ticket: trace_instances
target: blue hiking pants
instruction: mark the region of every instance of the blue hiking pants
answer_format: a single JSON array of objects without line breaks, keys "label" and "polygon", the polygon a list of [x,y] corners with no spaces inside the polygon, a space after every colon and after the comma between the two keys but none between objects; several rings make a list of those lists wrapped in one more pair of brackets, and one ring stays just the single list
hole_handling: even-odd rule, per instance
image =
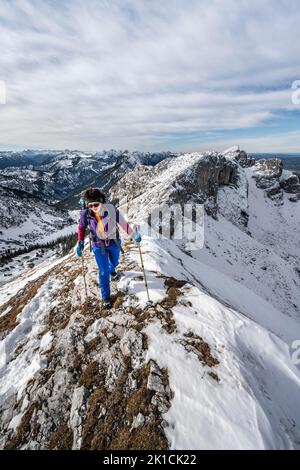
[{"label": "blue hiking pants", "polygon": [[110,297],[110,273],[114,272],[119,262],[120,248],[112,239],[108,246],[104,246],[98,247],[94,245],[93,250],[98,267],[99,271],[99,280],[102,298],[104,300],[108,300]]}]

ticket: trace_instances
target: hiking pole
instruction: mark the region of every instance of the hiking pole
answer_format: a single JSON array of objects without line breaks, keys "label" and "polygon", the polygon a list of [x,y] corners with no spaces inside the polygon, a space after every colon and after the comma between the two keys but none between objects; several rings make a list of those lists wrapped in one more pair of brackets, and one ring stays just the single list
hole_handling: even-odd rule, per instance
[{"label": "hiking pole", "polygon": [[[82,272],[84,281],[85,291],[86,297],[88,297],[87,288],[85,272],[85,266],[83,258],[83,254],[82,257]],[[91,289],[90,292],[93,296],[98,297]]]},{"label": "hiking pole", "polygon": [[142,268],[144,280],[145,285],[147,294],[148,302],[146,303],[151,304],[152,304],[152,300],[151,302],[149,295],[148,286],[147,282],[146,275],[144,267],[143,259],[141,250],[140,243],[137,243],[139,251],[140,257]]},{"label": "hiking pole", "polygon": [[[88,296],[87,287],[86,278],[85,265],[83,256],[83,252],[81,257],[82,261],[82,273],[84,281],[85,293],[87,299]],[[93,296],[98,297],[97,294],[96,294],[90,289],[89,291]]]},{"label": "hiking pole", "polygon": [[85,289],[85,293],[86,297],[88,296],[87,291],[86,279],[85,274],[85,266],[84,264],[83,253],[81,257],[82,259],[82,274],[83,276]]}]

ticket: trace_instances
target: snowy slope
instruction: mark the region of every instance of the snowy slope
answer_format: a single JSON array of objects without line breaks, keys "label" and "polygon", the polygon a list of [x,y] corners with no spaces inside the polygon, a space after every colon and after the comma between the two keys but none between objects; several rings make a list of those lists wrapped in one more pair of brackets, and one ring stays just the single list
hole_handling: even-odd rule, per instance
[{"label": "snowy slope", "polygon": [[[257,191],[254,180],[252,177],[253,173],[251,168],[245,170],[246,176],[248,180],[249,188],[249,205],[256,209],[250,214],[249,223],[249,230],[258,241],[267,246],[284,258],[287,257],[289,261],[294,262],[294,264],[299,266],[300,262],[300,248],[299,229],[300,211],[299,204],[290,201],[288,193],[283,193],[283,202],[280,206],[275,205],[264,195],[263,191]],[[292,173],[284,169],[285,178],[288,178]]]},{"label": "snowy slope", "polygon": [[18,250],[38,244],[42,244],[57,239],[58,237],[73,233],[77,227],[77,216],[64,210],[60,210],[41,199],[34,196],[24,191],[14,190],[0,186],[0,257],[6,254],[11,254]]},{"label": "snowy slope", "polygon": [[[173,397],[169,406],[165,401],[160,406],[164,432],[170,449],[290,449],[299,447],[300,412],[297,405],[300,383],[300,371],[291,363],[288,344],[300,334],[299,322],[289,319],[250,290],[212,269],[204,273],[205,266],[182,253],[174,243],[168,240],[160,242],[146,238],[143,243],[144,260],[148,279],[150,297],[155,305],[147,308],[145,291],[139,268],[139,254],[133,246],[127,246],[123,265],[126,270],[117,288],[124,292],[123,303],[113,310],[107,319],[91,318],[85,341],[81,339],[84,317],[84,290],[80,271],[75,274],[74,287],[66,294],[73,306],[69,322],[61,329],[47,329],[49,311],[61,305],[56,293],[62,283],[63,271],[56,270],[56,275],[47,277],[47,272],[60,267],[50,263],[41,287],[19,315],[19,323],[1,342],[1,358],[2,364],[0,386],[2,408],[14,402],[14,410],[4,414],[1,422],[5,436],[13,436],[13,428],[19,426],[38,390],[45,403],[36,418],[32,417],[32,427],[36,422],[42,424],[42,432],[34,439],[24,435],[23,448],[41,448],[47,448],[47,423],[55,423],[56,411],[59,407],[57,400],[77,406],[78,390],[77,379],[67,382],[68,370],[61,366],[54,369],[54,381],[44,382],[42,371],[47,369],[50,357],[56,357],[62,347],[64,352],[62,358],[70,359],[73,346],[67,338],[76,337],[77,344],[73,353],[82,349],[81,341],[92,342],[103,331],[119,335],[122,355],[130,348],[133,371],[154,360],[160,371],[168,370],[168,383]],[[142,306],[144,314],[142,333],[147,335],[147,349],[136,357],[135,337],[125,339],[126,323],[132,321],[132,312]],[[172,310],[172,318],[167,315],[165,279],[185,279],[186,284],[177,289],[177,298]],[[93,259],[86,253],[89,260],[88,285],[93,295],[97,295],[96,271]],[[118,375],[115,362],[121,361],[115,351],[111,369],[107,370],[107,384],[116,383]],[[62,260],[65,276],[79,265],[72,254]],[[100,363],[107,346],[100,342],[92,357]],[[59,381],[68,386],[68,392],[62,396],[55,385]],[[91,391],[86,383],[86,403]],[[47,412],[50,406],[54,422]],[[80,412],[81,420],[85,420],[85,412]],[[112,383],[112,374],[117,373]],[[150,385],[160,389],[160,385]],[[197,350],[197,344],[203,347]]]},{"label": "snowy slope", "polygon": [[[165,418],[169,423],[167,434],[171,447],[177,449],[276,449],[299,448],[300,428],[300,413],[297,405],[300,382],[300,371],[292,364],[289,349],[291,341],[300,337],[300,322],[286,319],[282,313],[274,308],[250,290],[242,287],[231,279],[201,264],[192,262],[188,256],[183,256],[168,240],[161,246],[149,241],[144,248],[155,256],[146,256],[146,265],[159,272],[191,280],[183,289],[182,305],[177,305],[173,310],[178,332],[171,336],[162,331],[159,321],[149,325],[146,330],[150,338],[148,357],[154,358],[161,367],[167,367],[170,372],[170,386],[174,393],[172,405]],[[185,350],[180,343],[180,339],[189,332],[198,335],[207,343],[220,363],[215,369],[220,381],[219,385],[208,375],[209,367],[200,364],[196,355]]]}]

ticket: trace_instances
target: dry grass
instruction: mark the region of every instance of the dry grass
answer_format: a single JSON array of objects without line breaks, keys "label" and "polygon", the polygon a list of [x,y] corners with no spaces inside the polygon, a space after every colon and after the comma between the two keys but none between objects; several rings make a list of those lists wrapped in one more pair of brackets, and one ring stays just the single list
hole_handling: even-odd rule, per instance
[{"label": "dry grass", "polygon": [[209,373],[208,371],[208,375],[214,380],[219,383],[220,381],[220,379],[218,375],[214,372],[210,371]]},{"label": "dry grass", "polygon": [[[0,317],[0,333],[5,332],[10,332],[18,324],[17,317],[28,303],[34,298],[38,291],[44,284],[50,278],[61,274],[61,264],[59,264],[37,279],[26,284],[25,288],[21,290],[9,300],[0,307],[0,314],[9,308],[11,309],[4,315]],[[60,305],[55,307],[50,310],[48,318],[48,325],[51,331],[54,331],[65,328],[68,323],[72,310],[72,306],[68,297],[75,286],[74,281],[80,273],[80,268],[75,268],[69,271],[64,271],[65,275],[62,281],[63,287],[56,292],[57,298],[61,299]]]},{"label": "dry grass", "polygon": [[166,295],[164,299],[158,304],[163,309],[162,311],[156,307],[155,310],[155,315],[161,320],[162,326],[167,333],[172,334],[176,329],[176,322],[175,322],[172,310],[177,303],[179,298],[182,294],[180,288],[186,284],[186,281],[176,279],[172,277],[160,276],[165,279]]},{"label": "dry grass", "polygon": [[186,337],[181,342],[187,351],[195,354],[198,358],[201,363],[210,367],[215,366],[219,364],[219,360],[212,356],[211,350],[209,344],[204,341],[200,336],[194,334],[191,332],[184,335]]},{"label": "dry grass", "polygon": [[85,388],[90,389],[94,388],[98,386],[103,382],[103,378],[99,368],[99,364],[95,361],[93,361],[87,365],[81,374],[78,383],[85,386]]},{"label": "dry grass", "polygon": [[62,303],[50,309],[49,313],[48,314],[47,324],[49,328],[50,331],[55,332],[64,329],[68,325],[72,311],[72,306],[70,301],[64,303]]},{"label": "dry grass", "polygon": [[73,365],[74,369],[78,370],[82,370],[81,369],[83,363],[83,359],[82,357],[78,352],[75,356],[73,363]]},{"label": "dry grass", "polygon": [[112,307],[115,309],[117,309],[121,307],[123,303],[125,298],[125,294],[123,292],[119,291],[118,291],[116,295],[113,297],[112,298]]},{"label": "dry grass", "polygon": [[172,288],[172,287],[176,288],[180,288],[187,284],[187,281],[183,280],[179,280],[172,277],[167,277],[165,280],[165,286],[168,288]]},{"label": "dry grass", "polygon": [[120,429],[115,437],[111,443],[110,448],[112,450],[158,450],[163,450],[168,449],[168,446],[166,438],[162,430],[158,426],[158,422],[154,419],[143,426],[137,429],[134,429],[130,434],[126,427]]},{"label": "dry grass", "polygon": [[51,435],[49,441],[49,449],[52,450],[56,449],[59,450],[68,450],[72,448],[73,438],[73,432],[68,426],[67,422],[62,422],[57,428]]},{"label": "dry grass", "polygon": [[7,442],[4,449],[9,450],[18,449],[23,443],[27,439],[28,441],[31,430],[31,419],[34,412],[37,407],[37,403],[33,403],[25,413],[22,417],[21,422],[16,431],[13,437],[9,440]]},{"label": "dry grass", "polygon": [[90,341],[85,345],[85,349],[87,353],[88,354],[89,354],[96,349],[99,344],[101,344],[102,338],[102,336],[100,335],[98,335]]},{"label": "dry grass", "polygon": [[11,299],[1,306],[0,314],[10,307],[9,312],[4,315],[0,317],[0,333],[5,332],[9,333],[18,323],[17,317],[23,309],[35,296],[40,287],[44,284],[48,277],[50,273],[47,273],[36,280],[28,283],[25,288],[20,291]]},{"label": "dry grass", "polygon": [[[81,269],[77,267],[64,272],[64,277],[62,281],[62,287],[56,291],[56,295],[59,300],[60,298],[60,303],[56,305],[49,311],[47,324],[51,332],[55,332],[59,330],[65,329],[69,322],[71,316],[74,311],[70,298],[70,292],[76,288],[74,280],[81,274]],[[88,297],[83,307],[84,309],[87,308],[86,302],[90,301]]]},{"label": "dry grass", "polygon": [[[91,393],[88,402],[88,410],[83,432],[82,449],[88,449],[107,450],[120,449],[124,450],[133,449],[168,449],[168,443],[160,424],[161,420],[159,413],[155,407],[151,402],[154,392],[147,389],[147,383],[149,371],[149,366],[145,365],[136,373],[137,389],[128,397],[124,392],[124,388],[128,375],[131,370],[131,361],[129,357],[125,364],[125,369],[115,388],[111,393],[107,392],[103,384]],[[145,425],[135,430],[131,430],[131,426],[133,419],[139,413],[149,417]]]}]

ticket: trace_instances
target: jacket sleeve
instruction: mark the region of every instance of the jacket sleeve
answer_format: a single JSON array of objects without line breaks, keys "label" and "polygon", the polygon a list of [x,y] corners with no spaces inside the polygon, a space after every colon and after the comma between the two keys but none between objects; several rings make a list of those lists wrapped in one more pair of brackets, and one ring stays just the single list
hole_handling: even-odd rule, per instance
[{"label": "jacket sleeve", "polygon": [[123,229],[126,234],[130,236],[133,234],[133,230],[126,220],[125,219],[121,212],[120,213],[119,209],[116,209],[116,221],[119,226]]},{"label": "jacket sleeve", "polygon": [[80,214],[80,218],[78,228],[78,241],[83,241],[85,238],[85,233],[87,226],[87,222],[86,211],[84,210],[82,210]]}]

